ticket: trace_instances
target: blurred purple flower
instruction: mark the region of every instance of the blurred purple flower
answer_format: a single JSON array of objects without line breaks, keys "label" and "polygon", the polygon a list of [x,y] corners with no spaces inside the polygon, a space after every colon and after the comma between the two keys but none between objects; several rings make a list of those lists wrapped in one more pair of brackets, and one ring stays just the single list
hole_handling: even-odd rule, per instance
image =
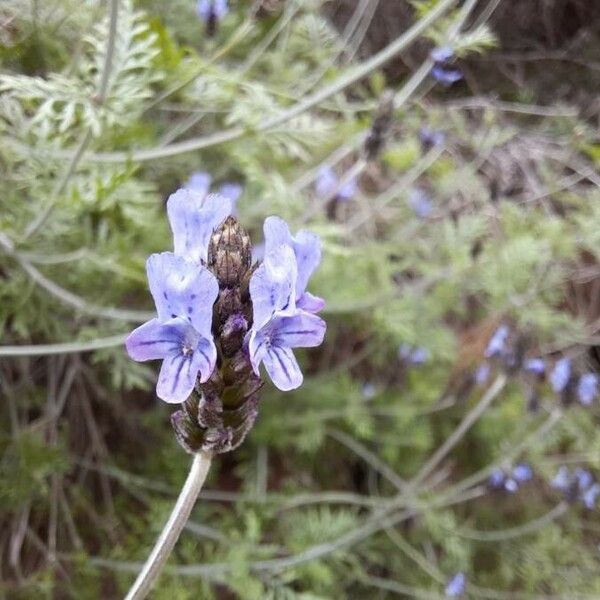
[{"label": "blurred purple flower", "polygon": [[436,63],[446,63],[454,57],[454,52],[452,48],[448,46],[440,46],[442,47],[437,47],[431,50],[430,55],[431,59]]},{"label": "blurred purple flower", "polygon": [[578,398],[581,404],[588,406],[592,403],[598,392],[598,376],[593,373],[586,373],[581,376],[578,383],[577,390]]},{"label": "blurred purple flower", "polygon": [[550,375],[550,384],[555,393],[561,393],[566,389],[571,377],[571,359],[564,357],[557,361]]},{"label": "blurred purple flower", "polygon": [[419,135],[421,143],[425,149],[441,145],[445,142],[446,136],[445,132],[438,130],[434,130],[428,127],[423,127],[420,131]]},{"label": "blurred purple flower", "polygon": [[566,492],[568,491],[572,483],[572,478],[570,473],[568,467],[562,465],[558,470],[555,476],[551,482],[551,486],[556,489]]},{"label": "blurred purple flower", "polygon": [[135,361],[163,360],[157,386],[157,395],[163,400],[170,403],[180,403],[185,401],[193,389],[199,372],[201,383],[209,378],[215,366],[217,354],[211,331],[213,306],[219,290],[216,278],[205,268],[169,252],[151,255],[147,261],[147,273],[149,285],[157,310],[157,317],[136,328],[127,338],[126,347],[129,354]]},{"label": "blurred purple flower", "polygon": [[593,482],[593,476],[588,470],[580,468],[575,469],[575,477],[579,491],[582,492],[586,490]]},{"label": "blurred purple flower", "polygon": [[485,352],[485,357],[490,358],[502,354],[505,350],[507,340],[510,333],[510,328],[506,325],[502,323],[497,329],[491,338]]},{"label": "blurred purple flower", "polygon": [[435,48],[431,51],[430,56],[435,63],[431,71],[433,78],[444,86],[449,86],[463,78],[462,72],[457,69],[450,68],[449,63],[454,56],[454,51],[449,46],[443,46],[441,47]]},{"label": "blurred purple flower", "polygon": [[362,389],[362,395],[364,399],[369,400],[375,397],[377,392],[375,385],[369,382],[363,384]]},{"label": "blurred purple flower", "polygon": [[522,463],[515,466],[512,472],[512,476],[517,482],[522,483],[531,480],[533,476],[533,471],[530,465]]},{"label": "blurred purple flower", "polygon": [[252,246],[252,260],[256,262],[258,261],[262,261],[264,259],[265,251],[265,245],[264,243],[260,243]]},{"label": "blurred purple flower", "polygon": [[167,202],[167,212],[174,239],[174,253],[196,263],[207,260],[208,246],[213,230],[231,214],[231,201],[217,194],[202,195],[190,189],[182,188],[170,196]]},{"label": "blurred purple flower", "polygon": [[511,478],[507,478],[504,484],[504,486],[505,490],[511,493],[515,493],[518,489],[518,483],[515,479]]},{"label": "blurred purple flower", "polygon": [[456,598],[461,596],[464,594],[466,586],[466,577],[464,573],[460,572],[451,578],[447,585],[445,589],[445,596],[451,598]]},{"label": "blurred purple flower", "polygon": [[493,470],[488,479],[488,485],[494,489],[498,489],[503,487],[506,479],[506,475],[502,469],[497,468]]},{"label": "blurred purple flower", "polygon": [[428,194],[421,188],[413,188],[409,193],[408,203],[409,205],[417,216],[424,219],[430,216],[433,211],[433,204]]},{"label": "blurred purple flower", "polygon": [[429,349],[422,347],[413,347],[404,343],[398,348],[398,358],[403,361],[415,366],[421,365],[428,361],[430,356]]},{"label": "blurred purple flower", "polygon": [[474,377],[476,384],[481,385],[485,384],[489,378],[491,370],[489,363],[483,363],[476,369]]},{"label": "blurred purple flower", "polygon": [[543,375],[545,371],[545,361],[541,358],[531,358],[526,360],[523,367],[525,371],[539,375]]},{"label": "blurred purple flower", "polygon": [[198,0],[196,7],[196,12],[199,18],[205,22],[209,22],[212,19],[219,21],[229,12],[229,9],[227,0]]},{"label": "blurred purple flower", "polygon": [[250,293],[253,305],[253,325],[249,335],[248,347],[251,363],[255,373],[259,375],[259,366],[262,362],[276,387],[283,391],[294,389],[302,385],[303,377],[292,350],[297,347],[314,347],[320,345],[324,337],[326,326],[324,321],[318,316],[296,308],[295,293],[298,274],[294,252],[289,245],[279,245],[267,253],[263,262],[254,273],[250,282]]},{"label": "blurred purple flower", "polygon": [[[184,187],[191,190],[202,196],[206,196],[210,190],[213,178],[208,172],[193,172]],[[219,189],[219,194],[231,201],[231,214],[235,213],[236,204],[243,192],[243,186],[237,183],[231,182],[224,182]]]},{"label": "blurred purple flower", "polygon": [[243,192],[243,186],[237,183],[227,182],[222,184],[219,190],[219,194],[230,200],[232,204],[234,211],[237,202],[241,196]]},{"label": "blurred purple flower", "polygon": [[298,308],[311,313],[318,313],[325,305],[324,300],[306,291],[309,279],[320,263],[321,259],[321,242],[319,237],[313,233],[305,230],[299,231],[294,238],[291,234],[288,225],[279,217],[271,216],[264,221],[265,252],[266,256],[281,246],[292,248],[297,268],[297,274],[295,278],[295,294],[294,301]]},{"label": "blurred purple flower", "polygon": [[346,202],[354,197],[358,190],[356,179],[352,178],[339,187],[340,179],[336,174],[332,167],[326,165],[320,168],[315,183],[315,191],[318,196],[322,198],[329,198],[335,194],[335,199],[342,202]]},{"label": "blurred purple flower", "polygon": [[595,507],[597,498],[600,494],[600,484],[596,483],[592,485],[582,494],[581,499],[584,504],[587,508],[591,510]]}]

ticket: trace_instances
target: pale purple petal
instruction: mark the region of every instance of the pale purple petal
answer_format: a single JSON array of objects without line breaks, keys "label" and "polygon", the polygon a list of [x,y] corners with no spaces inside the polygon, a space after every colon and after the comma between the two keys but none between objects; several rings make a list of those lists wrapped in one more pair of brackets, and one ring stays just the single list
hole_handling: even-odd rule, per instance
[{"label": "pale purple petal", "polygon": [[213,231],[224,221],[231,212],[231,201],[217,194],[210,194],[206,196],[188,189],[183,188],[171,195],[167,202],[167,211],[174,238],[174,253],[195,262],[206,261],[209,241]]},{"label": "pale purple petal", "polygon": [[441,47],[436,47],[431,51],[430,56],[433,61],[437,63],[445,63],[454,57],[454,52],[452,48],[448,46],[443,46]]},{"label": "pale purple petal", "polygon": [[276,387],[282,391],[288,391],[299,387],[302,383],[303,377],[298,364],[291,349],[277,346],[272,346],[266,350],[262,361],[268,374]]},{"label": "pale purple petal", "polygon": [[338,184],[338,178],[333,169],[329,166],[324,166],[319,169],[315,184],[315,192],[319,197],[326,198],[332,196],[336,189]]},{"label": "pale purple petal", "polygon": [[234,206],[239,199],[243,192],[243,188],[240,184],[234,183],[223,183],[218,192],[224,197],[230,200]]},{"label": "pale purple petal", "polygon": [[296,297],[298,298],[306,289],[310,277],[321,262],[321,239],[315,234],[305,230],[301,230],[297,234],[293,243],[293,247],[295,254],[297,263],[298,275],[296,286]]},{"label": "pale purple petal", "polygon": [[337,195],[338,200],[343,202],[352,199],[356,194],[358,190],[357,182],[355,178],[351,178],[351,179],[342,185],[339,189]]},{"label": "pale purple petal", "polygon": [[185,187],[194,191],[198,193],[204,197],[208,194],[212,181],[212,177],[209,173],[203,172],[196,172],[191,175],[186,184]]},{"label": "pale purple petal", "polygon": [[163,362],[160,372],[157,385],[157,395],[166,402],[171,403],[182,403],[188,398],[194,387],[201,363],[201,355],[196,352],[188,354],[179,353],[169,356]]},{"label": "pale purple petal", "polygon": [[299,311],[295,314],[291,316],[275,316],[272,321],[267,326],[271,331],[271,345],[290,348],[301,347],[314,347],[318,346],[322,343],[326,329],[325,321],[316,315]]},{"label": "pale purple petal", "polygon": [[305,230],[300,230],[294,239],[284,219],[274,216],[266,218],[264,225],[265,246],[267,255],[274,248],[281,245],[288,245],[293,249],[296,259],[298,276],[296,286],[296,299],[298,299],[306,289],[310,277],[321,261],[321,242],[319,236]]},{"label": "pale purple petal", "polygon": [[298,308],[311,313],[317,313],[324,308],[325,304],[325,300],[319,297],[315,296],[308,292],[304,292],[298,299],[296,304],[297,308]]},{"label": "pale purple petal", "polygon": [[265,245],[264,243],[260,243],[252,246],[252,260],[256,262],[258,261],[262,261],[264,259],[265,253]]},{"label": "pale purple petal", "polygon": [[229,9],[227,0],[214,0],[213,9],[215,13],[215,17],[220,20],[228,13]]},{"label": "pale purple petal", "polygon": [[137,361],[143,361],[161,359],[173,353],[179,352],[182,346],[182,340],[186,327],[189,327],[184,320],[179,318],[171,320],[166,323],[162,323],[157,319],[153,319],[136,328],[127,338],[125,343],[127,351],[130,357]]},{"label": "pale purple petal", "polygon": [[259,329],[270,319],[274,312],[285,310],[289,312],[295,310],[295,300],[294,293],[297,274],[296,263],[292,249],[285,244],[276,248],[267,254],[263,262],[254,273],[250,281],[250,292],[253,308],[253,329]]},{"label": "pale purple petal", "polygon": [[163,322],[176,317],[184,318],[190,323],[198,333],[207,338],[211,336],[212,308],[218,293],[218,284],[215,277],[206,268],[187,261],[181,257],[169,252],[154,254],[147,259],[147,273],[150,290],[155,302],[159,320]]}]

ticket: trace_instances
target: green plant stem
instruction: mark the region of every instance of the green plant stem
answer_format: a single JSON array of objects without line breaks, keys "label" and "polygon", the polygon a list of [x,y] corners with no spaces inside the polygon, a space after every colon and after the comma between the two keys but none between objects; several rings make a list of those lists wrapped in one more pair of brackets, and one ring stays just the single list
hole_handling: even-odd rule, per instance
[{"label": "green plant stem", "polygon": [[146,597],[163,568],[171,553],[190,515],[208,473],[212,457],[209,453],[200,452],[194,455],[190,471],[181,491],[174,508],[156,543],[137,578],[124,600],[141,600]]},{"label": "green plant stem", "polygon": [[339,78],[329,86],[310,95],[277,115],[263,119],[253,130],[238,126],[210,135],[184,141],[159,148],[129,152],[98,153],[85,155],[82,160],[96,162],[119,163],[127,160],[146,161],[159,159],[194,151],[240,138],[247,134],[265,131],[281,125],[305,112],[357,82],[379,68],[409,46],[429,27],[455,4],[457,0],[442,0],[432,10],[392,43],[366,61]]}]

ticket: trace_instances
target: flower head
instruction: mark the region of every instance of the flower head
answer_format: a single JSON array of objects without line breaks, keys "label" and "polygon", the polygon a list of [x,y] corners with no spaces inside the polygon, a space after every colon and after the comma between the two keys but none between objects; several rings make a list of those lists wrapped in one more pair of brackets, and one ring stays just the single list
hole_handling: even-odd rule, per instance
[{"label": "flower head", "polygon": [[554,392],[559,393],[563,392],[566,388],[571,378],[571,360],[567,356],[557,361],[550,375],[550,383]]},{"label": "flower head", "polygon": [[408,201],[409,205],[417,216],[424,219],[430,216],[433,211],[433,204],[428,194],[421,188],[415,188],[410,191]]},{"label": "flower head", "polygon": [[229,11],[228,3],[227,0],[198,0],[196,7],[196,12],[199,18],[200,18],[207,23],[212,20],[220,21]]},{"label": "flower head", "polygon": [[461,596],[464,594],[466,586],[466,577],[463,572],[459,572],[451,578],[447,585],[445,589],[445,596],[451,598],[456,598]]},{"label": "flower head", "polygon": [[509,327],[504,324],[499,326],[491,338],[488,344],[484,355],[489,358],[503,354],[506,348],[506,344],[510,331]]},{"label": "flower head", "polygon": [[590,405],[598,393],[598,376],[593,373],[586,373],[580,377],[577,388],[577,393],[580,403],[586,406]]},{"label": "flower head", "polygon": [[295,288],[295,294],[294,301],[298,308],[313,313],[319,312],[324,306],[324,300],[313,295],[306,291],[309,279],[320,263],[321,259],[321,242],[318,236],[306,230],[301,230],[293,238],[287,224],[279,217],[271,216],[266,219],[264,224],[265,252],[266,256],[275,251],[279,252],[278,248],[285,246],[292,249],[296,265]]},{"label": "flower head", "polygon": [[541,358],[531,358],[524,361],[523,369],[527,372],[532,373],[538,375],[544,375],[546,366],[545,361]]},{"label": "flower head", "polygon": [[167,211],[174,239],[174,253],[196,263],[203,261],[206,262],[209,242],[213,231],[231,212],[231,201],[217,194],[203,195],[192,190],[183,188],[171,195],[167,202]]},{"label": "flower head", "polygon": [[[294,251],[289,245],[281,244],[266,254],[264,262],[257,268],[250,281],[250,292],[253,308],[253,325],[249,335],[248,348],[251,363],[255,373],[259,374],[259,365],[263,363],[267,372],[278,389],[285,391],[300,387],[303,377],[292,350],[297,347],[314,347],[321,344],[325,333],[325,322],[318,316],[297,308],[296,301],[298,270]],[[268,229],[265,222],[265,234]]]},{"label": "flower head", "polygon": [[336,174],[332,167],[326,165],[320,168],[315,183],[315,191],[318,196],[322,198],[329,198],[335,194],[335,199],[342,202],[345,202],[351,199],[356,195],[358,188],[356,179],[352,178],[340,186],[340,179]]},{"label": "flower head", "polygon": [[151,255],[147,262],[147,274],[150,288],[157,310],[157,318],[150,320],[133,331],[126,340],[127,351],[134,360],[141,361],[159,359],[163,362],[157,386],[157,395],[167,403],[180,403],[185,401],[192,391],[199,373],[201,381],[207,381],[215,366],[217,354],[211,331],[212,321],[212,308],[218,293],[218,284],[214,276],[206,269],[169,252]]}]

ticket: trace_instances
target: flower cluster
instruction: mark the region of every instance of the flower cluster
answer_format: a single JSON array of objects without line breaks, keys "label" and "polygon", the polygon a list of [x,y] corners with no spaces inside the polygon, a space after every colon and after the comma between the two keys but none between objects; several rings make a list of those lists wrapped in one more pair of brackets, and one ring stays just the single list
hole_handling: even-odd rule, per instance
[{"label": "flower cluster", "polygon": [[580,501],[590,510],[594,508],[598,497],[600,494],[600,484],[594,481],[593,475],[588,471],[581,468],[577,468],[572,472],[567,466],[561,466],[551,483],[552,487],[562,492],[570,502]]},{"label": "flower cluster", "polygon": [[463,78],[462,71],[450,67],[450,63],[454,57],[454,50],[448,46],[436,47],[431,51],[430,56],[434,63],[431,72],[432,77],[438,82],[445,86],[449,86]]},{"label": "flower cluster", "polygon": [[308,280],[321,261],[320,239],[309,231],[300,231],[294,238],[284,220],[271,216],[265,220],[265,258],[261,265],[253,264],[250,238],[232,215],[232,201],[225,196],[184,188],[169,196],[167,211],[174,239],[174,251],[151,255],[147,262],[147,275],[158,316],[135,329],[125,341],[130,357],[139,361],[158,359],[163,361],[157,385],[157,395],[168,403],[184,403],[184,407],[171,418],[180,443],[190,452],[201,450],[224,452],[239,445],[253,424],[257,415],[258,393],[262,385],[259,369],[261,363],[279,390],[289,390],[299,387],[303,378],[292,348],[319,346],[325,334],[325,323],[317,314],[325,302],[307,291]]},{"label": "flower cluster", "polygon": [[523,463],[515,466],[512,470],[506,471],[502,469],[495,469],[489,476],[488,483],[491,489],[498,490],[502,489],[511,493],[516,492],[522,484],[532,479],[533,475],[533,469],[527,464]]}]

